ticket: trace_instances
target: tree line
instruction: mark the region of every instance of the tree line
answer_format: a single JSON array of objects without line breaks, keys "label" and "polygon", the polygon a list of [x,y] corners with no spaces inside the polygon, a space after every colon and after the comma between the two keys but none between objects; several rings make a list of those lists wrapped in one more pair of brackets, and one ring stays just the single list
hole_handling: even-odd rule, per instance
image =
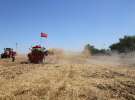
[{"label": "tree line", "polygon": [[135,51],[135,35],[133,36],[124,36],[122,39],[121,37],[117,43],[115,43],[111,44],[108,49],[99,49],[94,46],[90,44],[85,45],[84,50],[85,51],[86,50],[93,55],[98,54],[109,54],[111,52],[126,53]]}]

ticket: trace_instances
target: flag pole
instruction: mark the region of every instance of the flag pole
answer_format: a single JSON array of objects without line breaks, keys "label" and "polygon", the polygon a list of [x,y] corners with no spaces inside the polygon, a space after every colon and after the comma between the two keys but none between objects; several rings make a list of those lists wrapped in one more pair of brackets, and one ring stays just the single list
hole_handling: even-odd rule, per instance
[{"label": "flag pole", "polygon": [[16,41],[16,52],[18,52],[18,43]]},{"label": "flag pole", "polygon": [[[46,39],[46,49],[47,47],[47,37]],[[47,31],[47,35],[48,37],[48,33]]]},{"label": "flag pole", "polygon": [[41,32],[41,39],[42,37],[47,38],[48,36],[48,34]]},{"label": "flag pole", "polygon": [[40,34],[40,47],[41,45],[42,39],[41,35],[42,31]]},{"label": "flag pole", "polygon": [[41,47],[42,38],[40,36],[40,45]]}]

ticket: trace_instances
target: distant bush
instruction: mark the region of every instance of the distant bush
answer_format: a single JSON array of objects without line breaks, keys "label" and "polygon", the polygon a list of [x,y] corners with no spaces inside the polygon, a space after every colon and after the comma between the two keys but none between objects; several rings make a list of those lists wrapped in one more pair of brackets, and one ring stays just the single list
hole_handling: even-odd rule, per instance
[{"label": "distant bush", "polygon": [[[108,54],[109,50],[103,49],[98,49],[93,46],[93,45],[88,44],[86,45],[85,46],[83,52],[84,53],[88,55],[92,55],[103,54]],[[88,53],[85,53],[86,52]]]}]

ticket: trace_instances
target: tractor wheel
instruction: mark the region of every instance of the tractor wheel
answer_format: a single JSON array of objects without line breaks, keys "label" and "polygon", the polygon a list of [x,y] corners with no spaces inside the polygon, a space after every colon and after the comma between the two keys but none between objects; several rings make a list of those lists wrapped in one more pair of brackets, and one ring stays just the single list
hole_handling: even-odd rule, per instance
[{"label": "tractor wheel", "polygon": [[5,55],[1,54],[1,58],[4,58],[4,56]]}]

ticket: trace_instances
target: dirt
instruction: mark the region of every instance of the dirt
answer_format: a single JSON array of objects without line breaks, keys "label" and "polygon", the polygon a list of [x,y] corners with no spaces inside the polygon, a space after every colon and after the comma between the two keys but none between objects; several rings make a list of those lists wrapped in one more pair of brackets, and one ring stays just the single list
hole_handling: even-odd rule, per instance
[{"label": "dirt", "polygon": [[18,58],[13,64],[10,59],[6,59],[4,60],[0,59],[0,100],[135,100],[135,66],[133,65],[128,66],[128,64],[118,63],[120,59],[109,58],[105,57],[92,57],[89,59],[82,58],[78,56],[66,57],[63,56],[58,58],[56,55],[53,59],[53,56],[47,58],[45,63],[43,64],[39,64],[21,63],[23,62],[27,62],[27,59]]}]

